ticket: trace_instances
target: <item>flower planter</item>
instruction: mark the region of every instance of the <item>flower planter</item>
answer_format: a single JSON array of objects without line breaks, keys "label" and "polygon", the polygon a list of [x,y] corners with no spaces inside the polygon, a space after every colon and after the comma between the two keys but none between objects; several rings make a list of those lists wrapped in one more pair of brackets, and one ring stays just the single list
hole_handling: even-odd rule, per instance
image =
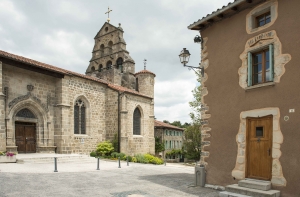
[{"label": "flower planter", "polygon": [[14,156],[0,156],[0,163],[16,163],[16,155],[12,155]]}]

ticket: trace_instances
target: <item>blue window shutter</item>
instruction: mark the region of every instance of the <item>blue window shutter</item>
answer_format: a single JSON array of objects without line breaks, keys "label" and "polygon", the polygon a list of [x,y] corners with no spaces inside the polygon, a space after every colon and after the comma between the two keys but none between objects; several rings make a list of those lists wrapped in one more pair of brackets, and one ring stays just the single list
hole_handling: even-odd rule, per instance
[{"label": "blue window shutter", "polygon": [[251,52],[248,52],[248,87],[251,86],[252,86],[252,56]]},{"label": "blue window shutter", "polygon": [[269,47],[269,62],[270,66],[269,64],[270,67],[271,81],[274,81],[274,59],[273,61],[274,53],[274,49],[273,44],[270,44]]}]

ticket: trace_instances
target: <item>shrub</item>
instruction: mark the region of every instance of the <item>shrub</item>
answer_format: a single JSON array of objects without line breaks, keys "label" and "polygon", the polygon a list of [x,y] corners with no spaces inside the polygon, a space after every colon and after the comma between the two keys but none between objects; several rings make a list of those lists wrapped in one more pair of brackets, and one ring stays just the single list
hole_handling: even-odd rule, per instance
[{"label": "shrub", "polygon": [[136,164],[137,160],[136,157],[132,157],[132,162],[135,162]]},{"label": "shrub", "polygon": [[111,155],[112,158],[117,158],[118,153],[116,152],[112,152]]},{"label": "shrub", "polygon": [[114,149],[112,143],[108,141],[106,141],[99,143],[97,146],[96,151],[97,155],[103,156],[107,156],[111,154]]},{"label": "shrub", "polygon": [[91,157],[96,157],[97,155],[98,154],[94,151],[93,150],[90,154]]},{"label": "shrub", "polygon": [[[126,156],[128,157],[128,161],[131,162],[132,162],[133,157],[131,156]],[[126,157],[126,159],[127,159],[127,158]]]},{"label": "shrub", "polygon": [[136,159],[138,163],[144,163],[159,164],[163,164],[163,160],[152,155],[148,154],[143,154],[145,155],[139,154],[138,154],[133,158],[131,159],[134,160],[134,158]]}]

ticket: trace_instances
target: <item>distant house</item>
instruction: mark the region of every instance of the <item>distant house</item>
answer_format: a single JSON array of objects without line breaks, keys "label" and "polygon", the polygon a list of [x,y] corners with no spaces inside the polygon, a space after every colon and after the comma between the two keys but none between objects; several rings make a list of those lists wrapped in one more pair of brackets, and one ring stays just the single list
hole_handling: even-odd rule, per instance
[{"label": "distant house", "polygon": [[[167,152],[172,150],[175,149],[181,149],[182,147],[183,141],[184,129],[171,125],[170,124],[155,120],[154,125],[154,131],[155,137],[161,138],[160,139],[162,143],[163,143],[165,147],[165,152],[164,150],[161,154],[160,152],[161,157],[166,158],[166,155]],[[174,158],[167,158],[168,159],[176,159]]]},{"label": "distant house", "polygon": [[[280,191],[282,196],[300,196],[300,172],[299,168],[300,158],[300,134],[299,130],[300,110],[300,94],[299,87],[300,59],[299,50],[300,38],[299,34],[300,30],[300,0],[236,0],[211,13],[188,26],[189,30],[195,30],[201,33],[202,40],[201,65],[205,70],[205,74],[202,80],[203,89],[202,94],[203,110],[202,119],[206,120],[202,130],[203,147],[200,161],[206,168],[207,173],[206,180],[208,184],[227,186],[227,190],[235,191],[239,190],[246,191],[242,183],[254,178],[254,184],[267,184],[273,189]],[[247,192],[248,196],[263,196],[258,190],[256,194]],[[269,196],[279,196],[274,194]]]}]

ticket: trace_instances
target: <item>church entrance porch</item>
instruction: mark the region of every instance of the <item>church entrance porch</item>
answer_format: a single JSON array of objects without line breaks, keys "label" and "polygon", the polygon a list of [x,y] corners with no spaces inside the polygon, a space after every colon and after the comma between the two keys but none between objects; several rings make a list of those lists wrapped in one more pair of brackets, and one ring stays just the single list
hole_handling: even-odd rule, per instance
[{"label": "church entrance porch", "polygon": [[35,123],[19,122],[15,122],[15,132],[16,144],[18,153],[35,153],[36,151],[36,127]]}]

